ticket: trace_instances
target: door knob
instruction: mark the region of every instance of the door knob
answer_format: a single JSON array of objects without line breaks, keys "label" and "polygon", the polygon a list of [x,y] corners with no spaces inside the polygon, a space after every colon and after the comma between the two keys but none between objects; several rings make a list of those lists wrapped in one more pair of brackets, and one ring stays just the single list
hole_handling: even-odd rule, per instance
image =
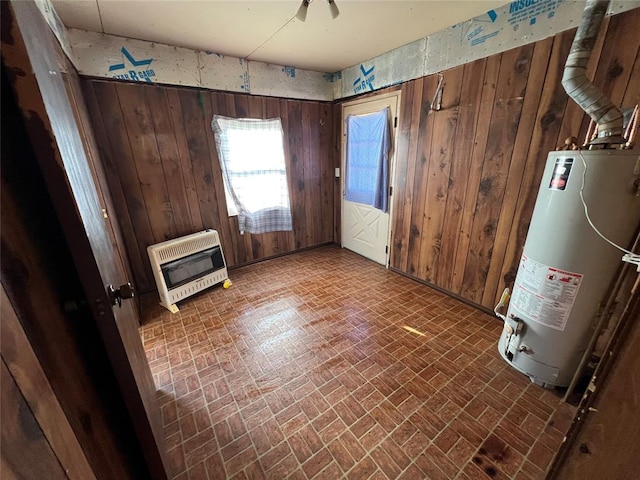
[{"label": "door knob", "polygon": [[129,299],[134,297],[135,293],[133,285],[128,282],[119,287],[118,289],[114,289],[113,285],[107,285],[107,292],[111,303],[114,307],[117,304],[120,308],[123,299]]}]

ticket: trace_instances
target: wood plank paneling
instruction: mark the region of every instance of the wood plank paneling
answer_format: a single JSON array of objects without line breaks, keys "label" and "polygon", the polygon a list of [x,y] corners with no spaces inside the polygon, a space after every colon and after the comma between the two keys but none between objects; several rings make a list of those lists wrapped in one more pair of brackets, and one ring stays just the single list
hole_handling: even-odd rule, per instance
[{"label": "wood plank paneling", "polygon": [[452,275],[452,285],[451,292],[460,293],[462,289],[465,269],[468,255],[475,210],[475,206],[478,195],[483,164],[482,160],[488,139],[488,131],[492,114],[496,92],[496,86],[502,55],[491,56],[487,61],[484,71],[484,79],[481,99],[478,107],[478,119],[477,128],[474,134],[474,139],[468,178],[466,182],[467,188],[463,209],[459,240],[457,244]]},{"label": "wood plank paneling", "polygon": [[[109,220],[116,217],[116,210],[113,198],[109,188],[104,167],[101,158],[101,154],[97,144],[79,78],[75,68],[67,57],[63,56],[67,71],[61,75],[63,79],[76,118],[76,122],[87,157],[89,167],[94,176],[94,181],[99,200],[102,206],[102,211],[105,225],[115,252],[116,252],[125,271],[125,277],[130,282],[133,278],[133,273],[131,267],[132,260],[128,255],[122,231],[118,222]],[[133,300],[136,306],[136,310],[140,311],[139,297],[135,296]],[[128,221],[125,217],[124,224]]]},{"label": "wood plank paneling", "polygon": [[[1,333],[2,342],[0,346],[2,358],[2,366],[6,365],[10,375],[24,398],[47,441],[64,470],[69,480],[95,480],[95,476],[49,382],[37,358],[14,309],[2,285],[0,285]],[[7,424],[4,418],[8,413],[2,408],[3,425]],[[2,384],[3,395],[7,386],[3,379]],[[3,435],[2,447],[8,446]],[[22,464],[22,469],[29,466]],[[34,456],[28,463],[36,459]],[[10,441],[13,447],[17,446]],[[3,406],[7,405],[3,400]]]},{"label": "wood plank paneling", "polygon": [[[437,81],[437,74],[403,83],[395,184],[391,267],[488,309],[492,309],[503,288],[512,286],[529,225],[547,153],[555,149],[569,134],[583,138],[588,121],[584,113],[570,102],[560,83],[565,62],[575,30],[443,72],[445,86],[442,111],[428,113]],[[611,17],[604,23],[589,70],[598,86],[618,105],[632,108],[640,95],[640,37],[631,33],[640,31],[640,8]],[[451,85],[459,87],[459,95],[452,95]]]},{"label": "wood plank paneling", "polygon": [[463,80],[460,95],[460,103],[455,140],[449,173],[447,199],[444,222],[442,232],[438,270],[435,282],[448,290],[452,290],[452,282],[456,249],[460,234],[467,187],[474,143],[474,133],[477,127],[478,116],[480,109],[476,107],[480,103],[483,89],[483,82],[479,82],[478,78],[484,78],[486,61],[480,61],[464,65]]},{"label": "wood plank paneling", "polygon": [[122,114],[125,128],[132,153],[135,168],[140,184],[145,207],[147,213],[154,238],[170,239],[176,236],[176,227],[169,197],[167,184],[174,179],[165,176],[158,146],[157,136],[153,124],[152,118],[162,112],[152,113],[147,100],[146,91],[138,92],[134,84],[118,84],[116,90],[120,105],[129,105],[133,108],[122,109]]},{"label": "wood plank paneling", "polygon": [[330,161],[321,162],[318,167],[320,176],[319,187],[319,193],[321,200],[321,207],[320,214],[318,219],[320,228],[319,237],[320,241],[324,243],[333,241],[333,225],[334,221],[333,206],[333,184],[334,174],[332,150],[332,146],[334,142],[338,137],[333,138],[332,123],[332,114],[333,106],[322,102],[319,106],[318,133],[319,150],[320,158],[326,158]]},{"label": "wood plank paneling", "polygon": [[459,67],[447,72],[447,81],[443,83],[442,110],[430,112],[434,119],[433,128],[433,139],[431,143],[428,162],[428,174],[425,200],[430,207],[425,213],[422,225],[422,236],[421,255],[418,267],[418,275],[429,282],[435,283],[441,249],[444,218],[449,189],[451,163],[458,120],[463,68]]},{"label": "wood plank paneling", "polygon": [[640,9],[636,8],[622,15],[618,15],[610,18],[600,59],[593,81],[595,85],[599,86],[605,94],[609,96],[615,105],[620,105],[627,87],[631,82],[632,69],[640,48],[640,37],[638,27],[640,23]]},{"label": "wood plank paneling", "polygon": [[[332,109],[331,120],[332,144],[331,155],[333,162],[333,169],[338,168],[342,176],[341,158],[342,148],[342,110],[340,105],[334,105]],[[341,178],[336,178],[333,173],[333,189],[334,193],[333,198],[334,221],[333,222],[333,239],[334,243],[341,244],[341,217],[342,199]]]},{"label": "wood plank paneling", "polygon": [[[128,280],[113,238],[113,231],[103,213],[105,202],[95,183],[97,170],[90,165],[97,153],[84,150],[92,145],[85,135],[89,130],[76,122],[83,115],[77,109],[81,104],[69,98],[70,84],[63,79],[78,75],[72,68],[64,74],[55,74],[62,50],[34,3],[16,2],[11,4],[12,22],[11,34],[2,36],[2,64],[15,73],[11,77],[11,85],[43,179],[73,263],[62,268],[75,270],[88,306],[85,322],[96,326],[118,384],[116,394],[121,394],[151,475],[156,479],[166,478],[161,419],[153,380],[138,331],[139,322],[131,301],[121,308],[111,310],[105,284],[121,285]],[[26,281],[29,287],[20,289],[20,295],[41,297],[44,293],[31,287],[33,273],[29,273],[24,280],[16,279],[10,289],[3,281],[7,291],[14,295],[20,281]],[[71,292],[72,284],[61,283],[61,288],[68,290],[63,301],[54,306],[45,303],[39,308],[63,310],[59,307],[73,298],[81,311],[81,297]],[[24,316],[24,302],[12,299],[16,312]],[[3,256],[5,243],[15,245],[13,240],[6,237],[2,228]],[[28,197],[35,203],[37,193],[33,185]],[[13,254],[24,255],[23,246],[19,244]],[[76,372],[72,369],[64,371],[64,375],[76,376]],[[26,170],[26,160],[19,157],[20,167]],[[37,223],[39,217],[26,218],[27,222]],[[89,343],[82,348],[96,348]],[[48,343],[56,343],[52,338],[47,338]],[[99,381],[107,380],[100,374]],[[3,9],[3,32],[5,18]]]},{"label": "wood plank paneling", "polygon": [[[303,131],[308,130],[309,134],[309,139],[305,138],[305,144],[307,147],[305,154],[305,178],[307,179],[305,191],[305,206],[316,203],[319,208],[318,212],[322,212],[322,197],[320,189],[321,185],[320,171],[319,164],[314,161],[314,153],[320,151],[319,134],[319,103],[304,102],[303,107]],[[308,244],[313,243],[313,238],[322,238],[321,221],[321,214],[311,216],[311,226],[307,225],[306,235]]]},{"label": "wood plank paneling", "polygon": [[[113,163],[98,160],[95,164],[101,166],[104,174],[104,183],[107,187],[108,196],[113,204],[107,207],[108,216],[118,216],[118,222],[112,222],[114,229],[119,231],[116,237],[122,248],[122,253],[128,259],[122,263],[130,270],[129,278],[133,278],[132,270],[137,269],[144,277],[146,274],[143,259],[140,255],[139,249],[135,247],[136,238],[133,234],[134,228],[130,213],[126,207],[127,203],[122,183],[115,172]],[[109,141],[105,137],[104,121],[100,118],[87,119],[87,127],[93,126],[91,130],[96,141],[100,159],[114,158]],[[78,94],[82,95],[87,105],[92,105],[93,109],[97,110],[97,99],[93,91],[82,88]]]},{"label": "wood plank paneling", "polygon": [[533,44],[503,53],[496,91],[496,98],[490,123],[476,205],[461,295],[477,303],[481,302],[493,248],[497,223],[506,185],[506,180],[523,104],[524,96],[533,53]]},{"label": "wood plank paneling", "polygon": [[[217,199],[207,137],[209,133],[209,123],[204,117],[204,100],[201,91],[181,89],[179,93],[190,162],[189,166],[192,171],[202,220],[203,228],[210,228],[218,224],[219,212],[220,208]],[[164,239],[154,239],[152,243],[156,243]],[[181,231],[177,236],[186,234]],[[123,111],[127,106],[121,105]]]},{"label": "wood plank paneling", "polygon": [[[33,144],[11,90],[11,80],[5,76],[8,49],[3,43],[2,94],[2,124],[12,126],[2,130],[2,146],[1,193],[2,225],[0,229],[2,249],[1,276],[6,298],[2,300],[3,315],[10,304],[21,324],[65,415],[97,478],[142,478],[147,474],[139,445],[97,326],[88,308],[82,282],[74,266],[71,252],[52,202],[37,155],[46,155],[53,160],[49,137],[41,123],[33,121],[28,125],[35,127],[41,125],[42,133]],[[38,84],[22,76],[19,81],[28,82],[23,88],[38,96]],[[10,17],[8,3],[2,3],[3,30]],[[65,312],[62,306],[73,300],[79,308],[74,312]],[[10,335],[2,335],[2,353],[11,341]],[[7,326],[3,316],[3,328]]]},{"label": "wood plank paneling", "polygon": [[4,479],[37,479],[41,478],[65,480],[69,478],[66,474],[37,422],[35,418],[3,360],[0,360],[1,406],[1,439],[2,447],[0,467],[0,476]]},{"label": "wood plank paneling", "polygon": [[[640,104],[640,82],[636,81],[630,81],[627,88],[624,99],[622,103],[625,107],[630,108],[631,106]],[[640,49],[638,49],[637,55],[634,64],[633,70],[631,74],[631,78],[635,79],[640,78]]]},{"label": "wood plank paneling", "polygon": [[[334,116],[335,107],[328,103],[280,99],[180,88],[85,79],[83,85],[93,124],[101,133],[98,139],[119,215],[123,216],[122,227],[128,249],[134,250],[132,266],[139,291],[155,289],[146,251],[148,245],[207,228],[219,230],[228,265],[233,266],[333,241],[334,237]],[[237,218],[228,216],[221,171],[210,125],[214,114],[236,117],[265,118],[281,117],[285,135],[284,142],[294,231],[252,235],[239,233]]]},{"label": "wood plank paneling", "polygon": [[[406,161],[397,162],[394,175],[395,180],[394,185],[396,192],[392,197],[393,207],[393,215],[391,219],[393,223],[391,228],[392,232],[391,247],[389,265],[396,268],[399,261],[399,255],[402,250],[403,238],[402,238],[404,214],[404,203],[397,201],[399,199],[404,201],[407,197],[404,194],[406,187],[408,166]],[[412,112],[412,108],[408,108],[400,112],[399,127],[397,131],[396,159],[407,159],[409,150]],[[415,83],[412,82],[407,85],[401,96],[406,97],[405,104],[410,106],[413,105],[413,99],[415,87]]]},{"label": "wood plank paneling", "polygon": [[168,132],[155,135],[157,146],[157,151],[162,168],[163,175],[167,180],[166,185],[171,215],[176,231],[189,231],[194,229],[191,217],[188,198],[180,162],[177,139],[173,129],[171,114],[166,91],[158,89],[147,89],[145,92],[149,111],[154,113],[151,117],[154,132]]},{"label": "wood plank paneling", "polygon": [[[89,92],[87,88],[83,88],[86,98],[90,99],[87,106],[90,112],[93,130],[98,133],[96,136],[110,191],[111,191],[118,217],[118,223],[123,231],[124,242],[132,262],[131,267],[134,272],[135,282],[141,291],[154,280],[144,246],[153,239],[150,220],[147,214],[141,186],[137,180],[137,173],[123,117],[121,113],[115,84],[104,82],[95,86],[94,90]],[[115,132],[107,137],[105,132]],[[98,116],[93,112],[103,112]]]},{"label": "wood plank paneling", "polygon": [[199,231],[203,229],[202,217],[194,177],[193,170],[190,166],[189,150],[179,95],[177,89],[165,90],[169,107],[173,131],[176,139],[176,144],[178,151],[178,157],[186,194],[186,199],[191,221],[190,229],[194,231]]},{"label": "wood plank paneling", "polygon": [[[421,78],[409,83],[412,87],[412,95],[404,95],[405,84],[401,97],[401,112],[407,112],[406,116],[401,113],[400,130],[408,133],[407,143],[408,141],[407,157],[401,156],[400,150],[397,157],[397,169],[402,172],[397,178],[401,179],[396,188],[396,194],[394,200],[396,207],[396,222],[393,233],[396,252],[392,260],[397,269],[407,272],[409,248],[411,233],[411,216],[413,201],[413,193],[415,170],[415,163],[417,155],[418,141],[418,136],[420,129],[422,114],[422,99],[424,82]],[[409,128],[402,122],[410,122]]]},{"label": "wood plank paneling", "polygon": [[500,278],[499,273],[504,261],[509,236],[513,222],[513,216],[522,183],[524,169],[536,121],[536,109],[539,104],[546,73],[545,67],[548,63],[553,39],[552,38],[539,42],[535,46],[531,63],[531,69],[527,83],[522,112],[518,126],[506,183],[504,198],[499,216],[487,277],[484,287],[482,304],[491,303],[495,299],[497,287]]},{"label": "wood plank paneling", "polygon": [[[339,239],[341,191],[332,171],[340,162],[340,108],[329,104],[144,85],[124,85],[98,80],[83,81],[95,125],[104,125],[105,133],[100,138],[117,209],[124,208],[123,233],[136,236],[126,242],[137,249],[134,271],[143,290],[153,289],[145,248],[170,232],[185,234],[184,229],[217,228],[221,233],[229,265],[236,265]],[[548,39],[470,63],[444,73],[443,110],[430,113],[430,104],[438,82],[436,74],[403,84],[392,225],[391,267],[490,309],[503,287],[512,284],[528,227],[546,154],[571,133],[582,136],[588,120],[566,97],[559,80],[574,30]],[[236,117],[268,118],[279,115],[283,123],[294,231],[260,235],[239,235],[236,217],[228,218],[214,144],[209,125],[212,113]],[[639,95],[638,37],[629,34],[640,27],[639,8],[607,19],[597,44],[589,70],[615,103],[631,107]],[[137,172],[139,148],[129,140],[143,134],[155,136],[144,140],[149,153],[156,147],[164,170],[164,180],[151,174],[152,159],[142,164],[143,173]],[[176,177],[181,186],[169,185],[168,176]],[[120,100],[120,90],[137,93]],[[132,119],[141,117],[143,125],[130,125]],[[171,121],[155,120],[155,115],[166,115]],[[144,125],[149,114],[153,133]]]},{"label": "wood plank paneling", "polygon": [[409,254],[407,260],[407,269],[408,273],[419,277],[418,267],[420,262],[422,227],[425,213],[426,195],[428,176],[428,160],[433,130],[433,116],[431,110],[431,103],[437,87],[438,80],[434,75],[425,79],[420,100],[420,129],[418,135],[418,140],[415,159],[415,166],[413,182],[410,193],[413,197],[411,208],[409,238],[408,236]]},{"label": "wood plank paneling", "polygon": [[306,219],[304,218],[305,202],[304,180],[305,176],[304,168],[303,129],[293,127],[302,125],[302,103],[286,99],[285,103],[287,111],[287,117],[289,129],[288,142],[289,153],[290,162],[287,166],[288,170],[288,175],[291,180],[290,190],[291,206],[292,215],[294,220],[293,228],[294,236],[294,249],[298,249],[302,247],[306,241],[305,235],[306,229]]}]

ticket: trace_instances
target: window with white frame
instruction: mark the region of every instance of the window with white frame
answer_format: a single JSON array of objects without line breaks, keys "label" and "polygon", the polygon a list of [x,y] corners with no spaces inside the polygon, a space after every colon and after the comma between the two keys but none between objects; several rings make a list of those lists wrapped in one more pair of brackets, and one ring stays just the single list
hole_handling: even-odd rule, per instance
[{"label": "window with white frame", "polygon": [[292,230],[292,224],[286,167],[283,145],[283,132],[280,118],[264,120],[226,117],[215,115],[212,124],[219,159],[223,175],[228,212],[230,216],[237,215],[241,232],[260,233]]}]

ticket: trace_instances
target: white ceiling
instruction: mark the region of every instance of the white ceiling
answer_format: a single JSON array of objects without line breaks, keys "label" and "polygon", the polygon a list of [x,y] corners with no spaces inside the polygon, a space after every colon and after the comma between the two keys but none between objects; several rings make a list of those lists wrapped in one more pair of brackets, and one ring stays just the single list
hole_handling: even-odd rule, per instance
[{"label": "white ceiling", "polygon": [[312,0],[305,23],[294,17],[301,0],[255,1],[123,0],[52,0],[54,7],[65,26],[194,49],[214,52],[246,59],[325,72],[336,72],[433,33],[454,24],[482,14],[505,3],[505,0],[431,0],[413,1],[391,0],[335,0],[341,12],[338,18],[332,20],[326,0]]}]

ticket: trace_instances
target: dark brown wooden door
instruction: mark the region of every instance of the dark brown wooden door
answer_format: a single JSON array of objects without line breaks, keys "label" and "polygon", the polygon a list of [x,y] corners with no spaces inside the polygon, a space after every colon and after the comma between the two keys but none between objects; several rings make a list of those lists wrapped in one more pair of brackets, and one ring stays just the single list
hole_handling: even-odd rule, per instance
[{"label": "dark brown wooden door", "polygon": [[[106,288],[110,284],[117,288],[128,281],[120,255],[109,236],[113,227],[103,213],[101,198],[93,176],[81,136],[74,104],[68,96],[60,65],[65,65],[60,48],[34,3],[17,1],[11,3],[13,21],[9,32],[3,31],[3,60],[12,72],[12,86],[14,90],[51,197],[83,284],[87,300],[102,336],[149,468],[154,478],[166,478],[163,439],[160,415],[154,384],[138,332],[138,316],[132,300],[124,300],[121,307],[111,305]],[[65,75],[76,75],[73,70]]]}]

